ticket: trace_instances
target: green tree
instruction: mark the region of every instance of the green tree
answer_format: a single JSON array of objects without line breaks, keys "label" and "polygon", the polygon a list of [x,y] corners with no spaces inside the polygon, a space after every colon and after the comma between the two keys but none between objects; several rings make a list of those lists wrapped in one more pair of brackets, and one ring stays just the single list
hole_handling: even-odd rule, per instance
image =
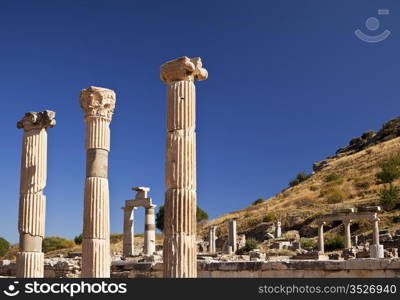
[{"label": "green tree", "polygon": [[82,244],[83,236],[82,232],[80,235],[74,237],[74,241],[76,245],[78,245]]},{"label": "green tree", "polygon": [[0,238],[0,257],[5,255],[9,249],[10,247],[10,243],[5,239],[1,237]]},{"label": "green tree", "polygon": [[292,180],[289,182],[289,186],[291,187],[295,186],[304,181],[308,179],[311,175],[312,174],[309,174],[304,171],[298,174],[297,174],[296,178]]},{"label": "green tree", "polygon": [[[158,211],[156,215],[156,228],[160,230],[161,231],[163,231],[164,227],[164,214],[165,214],[164,210],[164,206],[160,206]],[[196,221],[199,222],[204,220],[208,220],[208,214],[198,206],[197,205],[196,212]]]},{"label": "green tree", "polygon": [[236,250],[236,254],[239,255],[241,255],[245,253],[253,250],[257,248],[258,247],[258,243],[256,239],[252,238],[250,238],[246,240],[245,246],[241,248]]},{"label": "green tree", "polygon": [[400,202],[400,188],[393,185],[394,181],[400,178],[400,156],[396,156],[383,161],[380,165],[381,170],[376,174],[376,176],[379,182],[385,184],[384,188],[378,191],[379,199],[383,207],[387,210],[391,210],[395,208]]}]

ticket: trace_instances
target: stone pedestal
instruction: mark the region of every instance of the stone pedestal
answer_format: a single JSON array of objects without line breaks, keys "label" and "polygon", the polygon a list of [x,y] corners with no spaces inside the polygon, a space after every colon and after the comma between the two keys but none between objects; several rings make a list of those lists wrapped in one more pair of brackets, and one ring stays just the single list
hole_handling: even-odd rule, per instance
[{"label": "stone pedestal", "polygon": [[236,252],[237,248],[237,233],[236,224],[236,220],[230,220],[228,224],[228,246],[231,246],[233,252]]},{"label": "stone pedestal", "polygon": [[370,249],[369,247],[370,253],[370,257],[373,258],[384,258],[384,249],[383,245],[370,245]]},{"label": "stone pedestal", "polygon": [[110,129],[109,127],[114,109],[116,100],[114,91],[107,89],[93,86],[81,91],[80,96],[80,104],[85,116],[84,118],[86,125],[86,176],[84,196],[84,218],[82,252],[82,277],[87,278],[105,278],[110,277],[110,265],[111,261],[110,252],[109,188],[108,187],[108,154],[110,150]]},{"label": "stone pedestal", "polygon": [[144,243],[144,254],[147,255],[153,255],[155,251],[155,244],[156,240],[155,231],[155,209],[156,205],[151,205],[147,207],[145,207],[145,222]]},{"label": "stone pedestal", "polygon": [[46,199],[43,194],[43,190],[46,185],[47,169],[47,128],[55,126],[55,112],[47,110],[42,112],[32,112],[26,113],[22,120],[17,123],[17,127],[24,129],[20,175],[20,190],[18,230],[20,235],[19,246],[19,250],[16,260],[17,265],[16,276],[20,278],[41,278],[44,274],[44,255],[42,252],[42,242],[45,230],[45,211]]},{"label": "stone pedestal", "polygon": [[164,277],[171,278],[197,277],[196,223],[196,146],[195,123],[195,88],[194,81],[207,79],[208,73],[202,66],[201,58],[182,57],[163,64],[160,69],[160,78],[167,86],[167,130],[166,177],[166,185],[164,238]]}]

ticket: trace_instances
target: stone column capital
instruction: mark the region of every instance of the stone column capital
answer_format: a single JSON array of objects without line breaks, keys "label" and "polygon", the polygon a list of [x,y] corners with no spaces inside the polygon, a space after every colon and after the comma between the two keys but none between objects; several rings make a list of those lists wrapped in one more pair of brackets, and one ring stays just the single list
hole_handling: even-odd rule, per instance
[{"label": "stone column capital", "polygon": [[190,81],[194,81],[196,80],[201,81],[207,79],[208,73],[206,69],[202,67],[202,62],[200,57],[190,58],[184,56],[179,58],[169,61],[163,64],[160,68],[160,78],[164,83],[168,83],[176,81],[184,81],[182,80]]},{"label": "stone column capital", "polygon": [[36,129],[42,129],[50,127],[50,128],[54,127],[56,123],[55,116],[55,111],[45,110],[46,111],[38,112],[27,112],[21,120],[17,122],[17,128],[21,129],[23,127],[24,131],[28,131]]},{"label": "stone column capital", "polygon": [[107,120],[111,121],[115,106],[116,98],[116,93],[112,90],[100,87],[90,86],[90,88],[84,89],[80,92],[80,105],[85,115],[85,120],[88,118],[103,118]]}]

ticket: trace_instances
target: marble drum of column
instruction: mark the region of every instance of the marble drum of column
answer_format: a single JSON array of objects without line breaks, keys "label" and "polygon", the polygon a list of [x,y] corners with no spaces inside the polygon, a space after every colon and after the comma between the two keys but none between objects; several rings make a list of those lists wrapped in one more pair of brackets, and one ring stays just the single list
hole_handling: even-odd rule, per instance
[{"label": "marble drum of column", "polygon": [[164,277],[173,278],[197,277],[196,221],[196,146],[195,123],[195,110],[196,102],[194,80],[206,80],[208,73],[202,66],[201,58],[182,57],[163,64],[160,69],[160,78],[167,86],[167,138],[166,169],[166,187],[164,233]]},{"label": "marble drum of column", "polygon": [[87,153],[86,162],[86,174],[84,198],[84,218],[82,252],[82,277],[91,278],[105,278],[110,277],[110,266],[111,262],[110,251],[109,195],[108,180],[108,154],[110,150],[110,124],[115,106],[116,98],[114,91],[103,88],[92,86],[81,91],[80,96],[80,105],[84,112],[84,118],[86,125],[86,149]]},{"label": "marble drum of column", "polygon": [[45,226],[45,214],[46,198],[43,194],[43,189],[45,188],[47,175],[47,128],[55,127],[55,112],[47,110],[42,112],[32,112],[26,113],[22,120],[17,123],[17,128],[24,128],[21,162],[20,181],[19,217],[18,228],[20,236],[19,249],[16,260],[17,269],[16,276],[20,278],[41,278],[44,274],[44,255],[42,251],[42,241],[44,236]]},{"label": "marble drum of column", "polygon": [[155,244],[156,240],[155,231],[155,209],[156,205],[153,204],[145,208],[145,223],[144,244],[144,251],[145,255],[153,255],[155,251]]},{"label": "marble drum of column", "polygon": [[128,257],[134,255],[134,208],[132,207],[126,207],[126,206],[122,208],[124,211],[124,215],[123,236],[123,255],[124,257]]}]

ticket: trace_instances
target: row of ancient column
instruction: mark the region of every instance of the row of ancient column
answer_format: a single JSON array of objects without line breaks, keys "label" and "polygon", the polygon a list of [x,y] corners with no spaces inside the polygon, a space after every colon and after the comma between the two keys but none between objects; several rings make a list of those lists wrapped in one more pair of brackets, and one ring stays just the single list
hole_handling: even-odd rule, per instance
[{"label": "row of ancient column", "polygon": [[[207,79],[208,73],[202,66],[201,58],[182,57],[163,64],[160,69],[160,78],[167,86],[167,142],[166,165],[166,186],[164,240],[164,277],[197,277],[196,249],[196,164],[195,105],[196,105],[194,81]],[[96,87],[90,87],[80,92],[80,105],[84,112],[84,118],[86,125],[86,174],[84,196],[84,215],[82,253],[82,277],[110,277],[110,239],[108,168],[108,154],[110,150],[110,124],[117,99],[113,90]],[[42,240],[44,236],[45,220],[45,197],[42,192],[46,184],[47,138],[47,128],[55,126],[54,111],[44,111],[39,113],[27,113],[17,126],[24,129],[21,166],[20,201],[18,230],[20,234],[20,250],[17,255],[17,277],[43,277],[44,269],[44,256],[42,252]],[[146,217],[150,218],[151,207]],[[152,230],[150,225],[147,230]]]},{"label": "row of ancient column", "polygon": [[[383,248],[380,244],[379,237],[379,222],[380,220],[375,212],[371,220],[373,224],[373,232],[372,236],[373,240],[373,244],[370,247],[370,256],[374,258],[383,258]],[[343,222],[344,228],[344,245],[346,249],[352,248],[351,235],[351,220],[346,218]],[[320,253],[324,254],[324,225],[326,225],[326,222],[318,222],[318,249]]]}]

